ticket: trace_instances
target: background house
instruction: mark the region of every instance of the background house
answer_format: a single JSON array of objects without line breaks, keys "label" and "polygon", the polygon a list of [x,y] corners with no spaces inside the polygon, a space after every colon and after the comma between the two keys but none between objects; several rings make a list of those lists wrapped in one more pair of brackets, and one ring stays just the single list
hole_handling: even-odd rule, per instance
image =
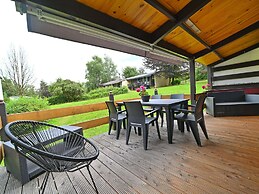
[{"label": "background house", "polygon": [[128,84],[129,89],[135,89],[140,86],[143,85],[147,87],[148,88],[157,86],[156,87],[168,86],[170,83],[169,84],[169,79],[164,77],[163,75],[158,75],[158,73],[154,71],[152,71],[152,72],[135,76],[127,78]]},{"label": "background house", "polygon": [[124,80],[120,79],[116,79],[118,80],[115,80],[101,84],[101,86],[105,87],[110,86],[117,87],[121,87],[122,85],[122,81]]}]

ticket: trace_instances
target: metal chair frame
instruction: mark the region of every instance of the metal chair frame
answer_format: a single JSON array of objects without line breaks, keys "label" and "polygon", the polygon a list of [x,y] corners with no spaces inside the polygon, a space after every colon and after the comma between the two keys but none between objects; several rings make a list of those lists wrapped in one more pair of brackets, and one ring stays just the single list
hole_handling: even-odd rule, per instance
[{"label": "metal chair frame", "polygon": [[62,127],[57,126],[42,122],[25,120],[17,121],[9,123],[5,126],[5,132],[7,136],[11,141],[14,145],[17,152],[32,162],[43,168],[46,172],[44,179],[40,188],[42,194],[44,193],[50,173],[53,179],[53,172],[73,172],[82,168],[87,167],[88,171],[96,193],[98,193],[97,188],[89,168],[90,163],[98,158],[99,152],[98,148],[89,140],[78,133],[69,130]]}]

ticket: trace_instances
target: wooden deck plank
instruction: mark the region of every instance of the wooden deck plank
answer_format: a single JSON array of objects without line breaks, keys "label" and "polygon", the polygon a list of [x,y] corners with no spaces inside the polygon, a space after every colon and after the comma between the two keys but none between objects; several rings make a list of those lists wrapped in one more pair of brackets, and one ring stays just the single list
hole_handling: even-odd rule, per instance
[{"label": "wooden deck plank", "polygon": [[39,194],[39,191],[38,186],[39,188],[38,179],[36,178],[32,180],[31,181],[23,185],[22,193],[27,194]]},{"label": "wooden deck plank", "polygon": [[16,179],[11,175],[10,175],[6,186],[5,193],[6,194],[14,194],[14,193],[16,194],[21,193],[22,189],[22,184]]},{"label": "wooden deck plank", "polygon": [[[191,191],[194,193],[216,193],[214,192],[221,193],[227,193],[227,191],[223,189],[216,187],[205,180],[201,179],[190,174],[184,171],[179,168],[175,168],[170,165],[165,166],[164,162],[168,162],[165,160],[160,160],[163,154],[158,156],[153,153],[151,149],[149,153],[143,150],[144,151],[140,153],[135,151],[130,147],[121,143],[121,142],[114,146],[114,142],[109,146],[109,140],[105,141],[103,138],[102,140],[100,140],[105,147],[113,149],[117,153],[126,157],[133,161],[136,161],[138,165],[139,165],[146,170],[152,175],[151,169],[155,174],[160,175],[160,178],[165,180],[169,184],[173,187],[175,187],[183,192],[189,193],[187,192]],[[211,190],[208,190],[208,185],[210,185]],[[203,187],[206,186],[205,190]]]},{"label": "wooden deck plank", "polygon": [[109,149],[107,148],[110,146],[105,145],[105,146],[100,144],[97,142],[95,142],[106,156],[107,157],[113,157],[111,158],[126,169],[124,170],[130,169],[131,172],[139,178],[141,178],[141,179],[155,188],[156,188],[163,193],[181,193],[178,189],[171,187],[167,182],[167,180],[163,180],[159,175],[160,174],[155,174],[158,176],[154,176],[154,173],[150,172],[152,171],[148,165],[146,165],[146,168],[142,168],[136,163],[134,163],[134,160],[140,161],[139,160],[138,158],[134,158],[133,160],[128,160],[116,154]]},{"label": "wooden deck plank", "polygon": [[[94,179],[96,185],[99,192],[99,193],[104,194],[113,194],[117,193],[117,191],[113,189],[109,183],[109,180],[105,180],[99,173],[99,172],[94,169],[90,166],[90,170]],[[84,168],[80,170],[85,177],[86,177],[88,181],[90,181],[90,177],[88,172],[86,168]]]},{"label": "wooden deck plank", "polygon": [[0,194],[3,194],[5,191],[6,186],[9,178],[10,174],[6,172],[6,169],[2,167],[0,167]]},{"label": "wooden deck plank", "polygon": [[96,160],[91,164],[96,171],[111,185],[113,189],[117,191],[117,193],[122,194],[129,194],[127,193],[137,194],[138,192],[133,189],[133,188],[128,185],[126,181],[122,179],[115,173],[111,170],[99,160]]},{"label": "wooden deck plank", "polygon": [[[93,138],[93,142],[100,148],[100,156],[91,165],[91,171],[95,180],[99,193],[111,194],[116,193],[209,193],[258,193],[259,189],[259,130],[257,126],[259,122],[259,116],[251,117],[224,117],[216,118],[206,115],[205,117],[209,139],[207,141],[201,131],[200,135],[203,147],[198,147],[191,132],[181,133],[175,126],[173,144],[167,144],[167,135],[165,127],[161,128],[162,141],[158,139],[156,131],[153,127],[150,130],[147,152],[143,148],[143,141],[142,137],[137,135],[132,132],[130,139],[129,145],[125,145],[125,130],[121,131],[120,139],[116,141],[115,132],[108,136],[107,133]],[[94,192],[90,178],[87,169],[85,168],[73,173],[54,173],[55,181],[49,180],[47,187],[46,193],[92,193]],[[5,172],[4,168],[0,167],[0,194],[7,193],[38,193],[37,185],[41,184],[44,174],[33,180],[23,186],[11,175]]]}]

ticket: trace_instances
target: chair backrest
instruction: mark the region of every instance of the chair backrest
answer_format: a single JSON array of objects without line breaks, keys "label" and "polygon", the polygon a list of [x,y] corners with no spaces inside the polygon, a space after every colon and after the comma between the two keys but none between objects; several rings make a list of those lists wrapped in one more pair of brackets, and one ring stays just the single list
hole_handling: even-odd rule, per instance
[{"label": "chair backrest", "polygon": [[153,95],[152,94],[151,99],[161,99],[163,97],[160,95]]},{"label": "chair backrest", "polygon": [[144,111],[142,105],[140,101],[135,101],[131,102],[124,102],[124,103],[126,110],[128,118],[128,122],[129,124],[133,123],[144,124],[145,122],[145,116]]},{"label": "chair backrest", "polygon": [[196,121],[198,121],[203,118],[204,114],[203,116],[204,103],[207,96],[207,93],[204,93],[200,95],[197,101],[195,109],[195,117]]},{"label": "chair backrest", "polygon": [[170,98],[173,99],[184,99],[184,94],[171,94]]},{"label": "chair backrest", "polygon": [[117,110],[115,105],[113,101],[107,101],[105,102],[109,111],[109,117],[112,118],[116,119],[117,117]]},{"label": "chair backrest", "polygon": [[[25,157],[38,165],[44,169],[48,171],[65,171],[70,168],[71,170],[76,162],[81,162],[89,159],[90,160],[97,158],[99,152],[96,146],[95,146],[89,141],[81,135],[68,129],[61,127],[56,126],[46,123],[34,121],[26,121],[22,120],[20,121],[16,121],[9,123],[5,126],[5,132],[7,136],[15,146],[16,151],[21,154]],[[85,149],[82,148],[87,148],[87,152],[81,152]]]},{"label": "chair backrest", "polygon": [[[170,98],[173,99],[184,99],[184,94],[171,94]],[[180,104],[176,105],[172,107],[176,109],[182,108],[182,105]]]}]

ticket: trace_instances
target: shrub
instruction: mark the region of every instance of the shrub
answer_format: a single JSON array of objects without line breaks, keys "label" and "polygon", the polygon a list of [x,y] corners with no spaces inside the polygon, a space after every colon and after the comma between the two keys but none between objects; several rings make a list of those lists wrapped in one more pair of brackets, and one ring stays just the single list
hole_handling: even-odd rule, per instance
[{"label": "shrub", "polygon": [[171,85],[178,85],[182,82],[180,80],[176,79],[177,80],[173,80],[171,83]]},{"label": "shrub", "polygon": [[50,104],[57,104],[76,101],[83,100],[84,88],[82,84],[69,80],[63,80],[59,78],[57,81],[49,86],[49,91],[52,97],[48,98]]},{"label": "shrub", "polygon": [[43,99],[35,97],[21,97],[15,100],[12,100],[8,101],[6,105],[7,113],[11,114],[12,113],[20,113],[25,112],[38,111],[44,109],[48,106],[48,101],[45,99]]},{"label": "shrub", "polygon": [[121,94],[128,93],[128,88],[126,86],[122,87],[110,87],[112,86],[108,87],[100,88],[93,90],[92,90],[88,93],[85,94],[84,97],[85,100],[90,99],[98,98],[107,97],[110,91],[115,95]]}]

